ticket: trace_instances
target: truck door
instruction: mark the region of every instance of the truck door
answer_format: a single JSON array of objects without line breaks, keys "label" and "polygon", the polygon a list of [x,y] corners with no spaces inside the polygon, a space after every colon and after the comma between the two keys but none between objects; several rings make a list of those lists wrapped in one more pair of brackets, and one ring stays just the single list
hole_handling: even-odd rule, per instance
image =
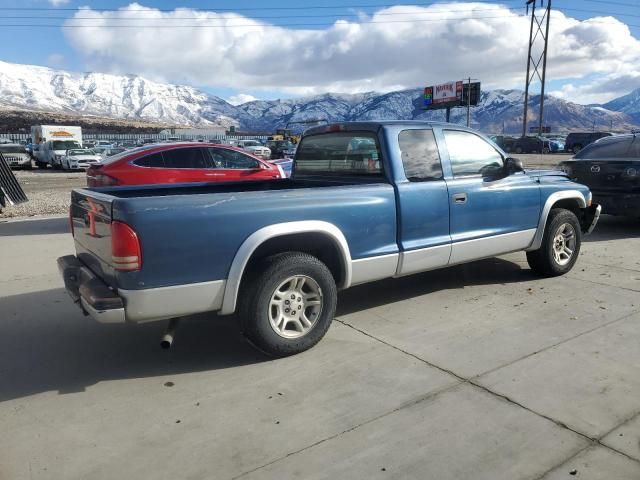
[{"label": "truck door", "polygon": [[448,128],[444,128],[436,133],[444,142],[446,148],[447,164],[448,168],[445,176],[448,188],[450,212],[450,231],[452,242],[450,265],[527,248],[533,239],[540,215],[540,193],[538,183],[523,172],[506,175],[504,169],[504,156],[492,144],[473,132]]},{"label": "truck door", "polygon": [[[390,130],[389,134],[396,135],[399,149],[400,161],[395,161],[396,165],[402,164],[402,170],[395,173],[398,195],[399,215],[398,240],[401,250],[400,260],[397,271],[399,276],[446,266],[449,260],[451,249],[448,192],[443,172],[438,146],[432,128],[416,127],[397,131]],[[390,139],[389,143],[393,145],[396,139]]]}]

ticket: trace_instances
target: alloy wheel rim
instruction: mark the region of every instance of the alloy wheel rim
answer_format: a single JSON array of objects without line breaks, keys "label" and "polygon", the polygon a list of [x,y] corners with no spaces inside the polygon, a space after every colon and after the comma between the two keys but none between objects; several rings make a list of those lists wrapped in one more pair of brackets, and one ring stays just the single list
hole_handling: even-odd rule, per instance
[{"label": "alloy wheel rim", "polygon": [[320,286],[314,279],[305,275],[295,275],[289,277],[279,284],[272,294],[269,306],[269,316],[270,324],[275,333],[282,337],[289,339],[299,338],[305,335],[314,327],[322,312],[323,296]]},{"label": "alloy wheel rim", "polygon": [[576,246],[576,235],[574,227],[568,223],[564,223],[558,227],[554,235],[552,250],[555,262],[561,266],[567,265],[573,257]]}]

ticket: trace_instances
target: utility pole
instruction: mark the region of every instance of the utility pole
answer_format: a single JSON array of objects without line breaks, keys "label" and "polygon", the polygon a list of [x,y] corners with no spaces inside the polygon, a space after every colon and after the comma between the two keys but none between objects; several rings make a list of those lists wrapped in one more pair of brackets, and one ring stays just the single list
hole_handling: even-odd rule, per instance
[{"label": "utility pole", "polygon": [[[527,133],[529,90],[535,76],[537,76],[541,83],[539,126],[538,135],[542,134],[544,122],[543,114],[544,112],[544,98],[546,74],[549,28],[552,0],[540,0],[540,8],[544,7],[542,16],[536,12],[536,4],[537,0],[526,0],[527,14],[531,5],[531,14],[530,33],[528,47],[524,109],[523,127],[522,136],[526,136]],[[536,59],[533,55],[532,50],[539,42],[543,42],[543,47],[541,55]],[[538,38],[541,40],[537,42]]]},{"label": "utility pole", "polygon": [[471,95],[471,77],[468,78],[467,100],[467,107],[466,126],[470,128],[470,115]]}]

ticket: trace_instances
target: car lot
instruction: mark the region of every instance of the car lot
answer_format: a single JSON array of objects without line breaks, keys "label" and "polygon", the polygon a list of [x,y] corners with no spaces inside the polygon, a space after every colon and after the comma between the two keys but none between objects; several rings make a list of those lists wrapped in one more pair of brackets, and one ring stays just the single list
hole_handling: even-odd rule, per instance
[{"label": "car lot", "polygon": [[[71,189],[86,186],[86,175],[84,171],[59,171],[48,168],[44,170],[35,169],[30,171],[20,170],[13,171],[27,194],[30,201],[24,204],[6,207],[0,214],[0,218],[15,217],[28,217],[38,215],[65,214],[68,212],[70,197],[69,193]],[[523,154],[519,156],[528,168],[553,168],[561,161],[570,157],[570,155],[560,154],[547,155]]]},{"label": "car lot", "polygon": [[306,353],[274,361],[255,352],[237,332],[233,318],[198,316],[181,324],[172,351],[162,351],[158,345],[164,324],[130,326],[97,324],[85,317],[69,302],[56,269],[55,258],[74,251],[65,218],[0,223],[0,259],[3,269],[0,305],[3,333],[0,337],[0,432],[0,478],[311,478],[636,479],[640,477],[640,282],[639,221],[605,216],[585,243],[577,266],[565,277],[541,280],[531,274],[521,253],[462,266],[353,288],[341,294],[336,320],[324,341]]}]

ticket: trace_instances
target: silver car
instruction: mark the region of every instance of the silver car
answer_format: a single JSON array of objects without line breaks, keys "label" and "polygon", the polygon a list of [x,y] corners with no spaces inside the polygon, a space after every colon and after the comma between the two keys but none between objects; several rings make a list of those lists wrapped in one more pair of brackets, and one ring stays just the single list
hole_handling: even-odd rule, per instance
[{"label": "silver car", "polygon": [[66,151],[66,155],[62,158],[62,168],[67,170],[78,169],[86,169],[91,165],[101,160],[101,157],[92,149],[71,149]]},{"label": "silver car", "polygon": [[24,146],[16,143],[2,143],[0,146],[0,151],[9,165],[10,167],[19,168],[31,169],[32,166],[31,159]]}]

